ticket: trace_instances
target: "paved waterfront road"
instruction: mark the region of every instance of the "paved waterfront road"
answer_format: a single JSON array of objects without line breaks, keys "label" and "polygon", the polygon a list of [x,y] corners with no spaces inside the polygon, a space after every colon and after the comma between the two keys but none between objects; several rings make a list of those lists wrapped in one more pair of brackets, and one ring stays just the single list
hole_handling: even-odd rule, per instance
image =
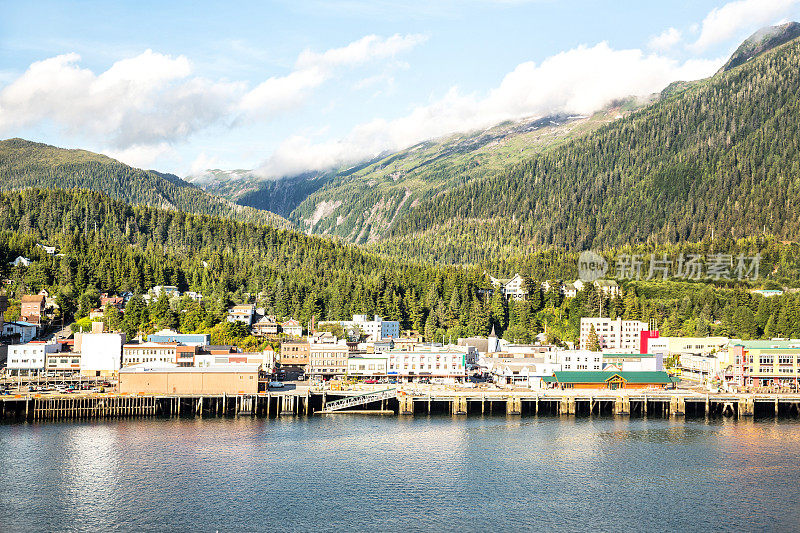
[{"label": "paved waterfront road", "polygon": [[209,531],[411,531],[797,531],[800,520],[800,462],[800,426],[797,422],[697,421],[585,418],[430,417],[405,418],[354,416],[279,419],[129,420],[102,422],[0,425],[0,529],[5,533],[36,531]]}]

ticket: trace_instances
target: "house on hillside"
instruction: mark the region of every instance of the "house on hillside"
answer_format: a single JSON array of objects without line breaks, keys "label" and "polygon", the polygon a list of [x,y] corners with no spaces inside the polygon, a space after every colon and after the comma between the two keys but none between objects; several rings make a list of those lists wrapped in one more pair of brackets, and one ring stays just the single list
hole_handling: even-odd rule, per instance
[{"label": "house on hillside", "polygon": [[289,319],[281,324],[281,328],[283,333],[290,336],[299,338],[302,337],[302,327],[298,321],[293,319]]},{"label": "house on hillside", "polygon": [[228,310],[227,321],[230,322],[241,322],[249,327],[253,324],[255,309],[253,304],[244,304],[235,306]]},{"label": "house on hillside", "polygon": [[252,329],[252,334],[257,337],[274,336],[278,335],[280,326],[277,322],[276,317],[272,315],[265,315],[253,324]]},{"label": "house on hillside", "polygon": [[490,275],[489,278],[493,286],[499,289],[506,299],[512,299],[518,301],[526,299],[528,293],[524,279],[518,272],[515,276],[509,279],[500,278],[496,278]]},{"label": "house on hillside", "polygon": [[46,303],[46,299],[44,295],[38,294],[36,295],[23,295],[21,299],[21,307],[20,316],[22,321],[37,324],[41,324],[41,320],[44,313]]},{"label": "house on hillside", "polygon": [[174,296],[180,297],[181,294],[177,286],[173,286],[159,285],[154,287],[150,290],[157,298],[164,294],[170,297],[170,298]]},{"label": "house on hillside", "polygon": [[22,266],[27,267],[31,264],[31,260],[27,258],[22,256],[18,256],[15,260],[9,263],[10,265],[17,266]]}]

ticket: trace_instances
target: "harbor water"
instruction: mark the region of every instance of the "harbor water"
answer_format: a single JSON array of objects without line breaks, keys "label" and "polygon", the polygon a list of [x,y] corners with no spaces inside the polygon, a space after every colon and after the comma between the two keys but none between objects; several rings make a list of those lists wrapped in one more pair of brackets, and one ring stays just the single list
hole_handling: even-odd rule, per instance
[{"label": "harbor water", "polygon": [[800,422],[789,420],[676,420],[672,419],[517,417],[415,417],[333,415],[304,418],[258,419],[154,419],[0,425],[0,531],[232,531],[799,531],[800,523]]}]

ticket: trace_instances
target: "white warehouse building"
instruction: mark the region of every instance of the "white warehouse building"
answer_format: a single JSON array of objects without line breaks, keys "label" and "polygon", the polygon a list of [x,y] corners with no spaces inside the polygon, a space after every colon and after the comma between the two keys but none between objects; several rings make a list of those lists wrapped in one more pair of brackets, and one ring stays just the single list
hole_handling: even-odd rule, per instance
[{"label": "white warehouse building", "polygon": [[88,334],[76,334],[75,350],[81,353],[81,359],[80,368],[81,374],[89,376],[104,376],[117,374],[121,367],[122,347],[125,343],[125,334],[119,333],[107,333],[100,332]]},{"label": "white warehouse building", "polygon": [[7,372],[13,375],[29,375],[38,373],[45,369],[47,354],[59,352],[60,348],[57,342],[34,341],[24,344],[8,345]]}]

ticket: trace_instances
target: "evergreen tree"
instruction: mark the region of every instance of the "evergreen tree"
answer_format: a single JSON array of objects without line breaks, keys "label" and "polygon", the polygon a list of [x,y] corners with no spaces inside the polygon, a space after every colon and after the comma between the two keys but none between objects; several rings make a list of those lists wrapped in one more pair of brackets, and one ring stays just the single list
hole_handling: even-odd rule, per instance
[{"label": "evergreen tree", "polygon": [[601,348],[598,336],[594,327],[594,325],[592,325],[589,332],[587,339],[587,349],[593,352],[597,352],[601,350]]}]

